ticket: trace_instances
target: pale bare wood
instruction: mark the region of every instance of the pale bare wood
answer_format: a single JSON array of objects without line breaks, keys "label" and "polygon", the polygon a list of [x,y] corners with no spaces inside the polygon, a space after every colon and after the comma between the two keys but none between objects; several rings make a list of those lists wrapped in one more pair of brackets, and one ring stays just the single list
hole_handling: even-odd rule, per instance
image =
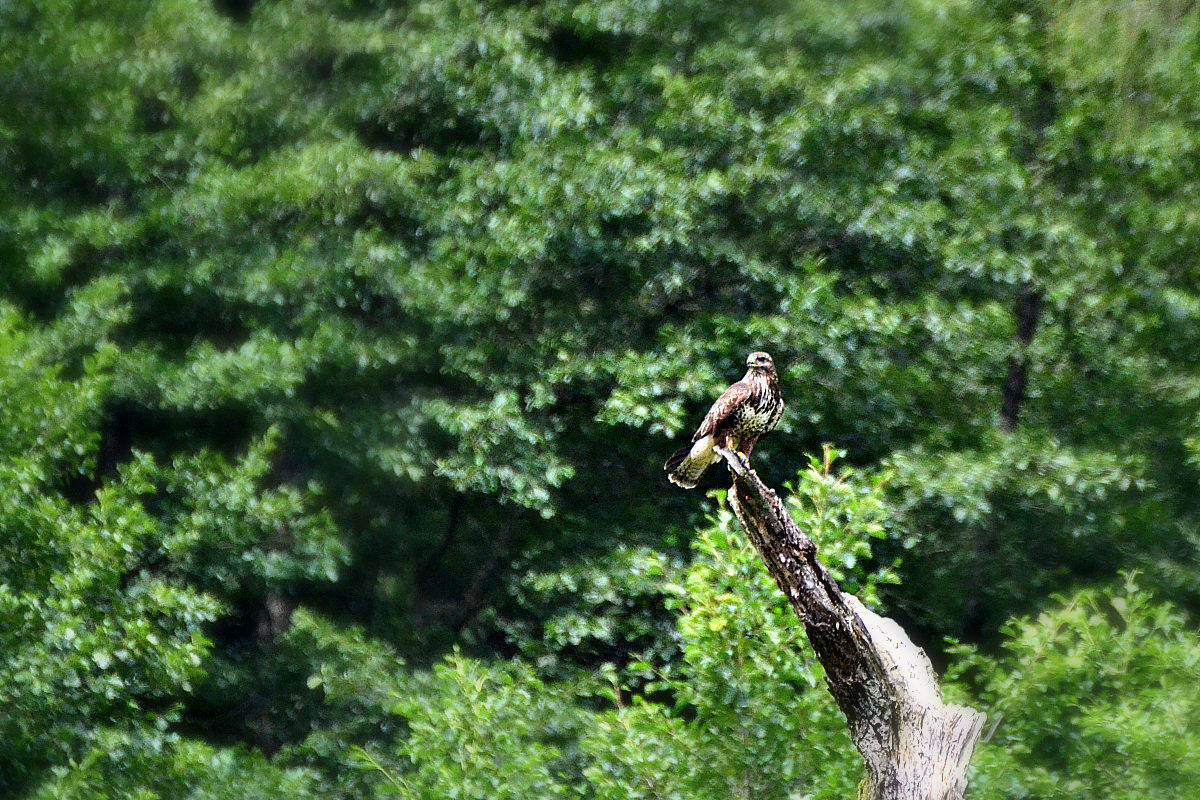
[{"label": "pale bare wood", "polygon": [[961,800],[966,787],[968,768],[985,720],[984,715],[970,708],[943,703],[936,674],[924,652],[916,646],[898,624],[867,609],[856,597],[842,592],[818,558],[816,543],[797,526],[776,494],[762,482],[739,454],[721,447],[717,450],[735,476],[729,496],[734,512],[777,583],[797,613],[826,672],[828,688],[845,715],[851,737],[865,761],[867,774],[859,790],[862,800]]}]

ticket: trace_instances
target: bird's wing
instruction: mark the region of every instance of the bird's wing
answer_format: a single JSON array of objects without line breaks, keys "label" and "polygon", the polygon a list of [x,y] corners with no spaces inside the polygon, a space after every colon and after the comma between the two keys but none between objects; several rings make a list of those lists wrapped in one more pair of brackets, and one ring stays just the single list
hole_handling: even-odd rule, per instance
[{"label": "bird's wing", "polygon": [[692,441],[695,441],[716,431],[736,409],[750,397],[751,387],[749,383],[744,381],[738,381],[727,388],[714,403],[706,415],[699,428],[694,435]]}]

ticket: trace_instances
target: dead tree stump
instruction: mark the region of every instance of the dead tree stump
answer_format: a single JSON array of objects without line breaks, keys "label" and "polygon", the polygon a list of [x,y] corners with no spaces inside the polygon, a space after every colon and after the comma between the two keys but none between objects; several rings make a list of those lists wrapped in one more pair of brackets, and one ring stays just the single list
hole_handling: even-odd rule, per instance
[{"label": "dead tree stump", "polygon": [[767,487],[736,453],[722,449],[717,452],[726,460],[734,477],[729,497],[733,510],[779,586],[795,610],[826,673],[829,690],[845,715],[852,739],[866,762],[867,773],[860,790],[862,800],[961,800],[966,787],[968,767],[983,726],[985,715],[967,707],[944,704],[933,665],[896,622],[871,612],[855,596],[842,592],[818,558],[816,544],[795,523],[774,491]]}]

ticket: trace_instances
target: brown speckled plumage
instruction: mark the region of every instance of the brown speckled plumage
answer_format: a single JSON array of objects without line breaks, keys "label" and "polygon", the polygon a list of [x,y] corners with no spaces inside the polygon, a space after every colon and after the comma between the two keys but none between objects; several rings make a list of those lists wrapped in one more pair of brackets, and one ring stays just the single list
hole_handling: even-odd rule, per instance
[{"label": "brown speckled plumage", "polygon": [[747,357],[747,371],[743,378],[726,389],[715,402],[692,438],[692,445],[675,453],[664,466],[671,481],[685,488],[694,488],[705,469],[717,459],[712,447],[722,447],[736,450],[748,458],[760,437],[775,427],[783,413],[784,403],[778,384],[778,376],[772,359],[766,352],[756,352]]}]

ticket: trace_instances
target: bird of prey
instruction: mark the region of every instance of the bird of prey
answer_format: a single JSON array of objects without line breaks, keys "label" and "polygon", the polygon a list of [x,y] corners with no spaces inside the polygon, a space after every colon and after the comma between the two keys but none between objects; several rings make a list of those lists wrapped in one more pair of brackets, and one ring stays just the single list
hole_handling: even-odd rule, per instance
[{"label": "bird of prey", "polygon": [[765,352],[753,352],[746,359],[747,372],[740,380],[727,388],[715,402],[692,438],[692,444],[678,451],[663,465],[670,481],[683,488],[694,488],[705,470],[720,457],[713,448],[731,449],[748,459],[754,446],[760,437],[774,428],[782,415],[784,403],[778,384],[778,377],[772,357]]}]

